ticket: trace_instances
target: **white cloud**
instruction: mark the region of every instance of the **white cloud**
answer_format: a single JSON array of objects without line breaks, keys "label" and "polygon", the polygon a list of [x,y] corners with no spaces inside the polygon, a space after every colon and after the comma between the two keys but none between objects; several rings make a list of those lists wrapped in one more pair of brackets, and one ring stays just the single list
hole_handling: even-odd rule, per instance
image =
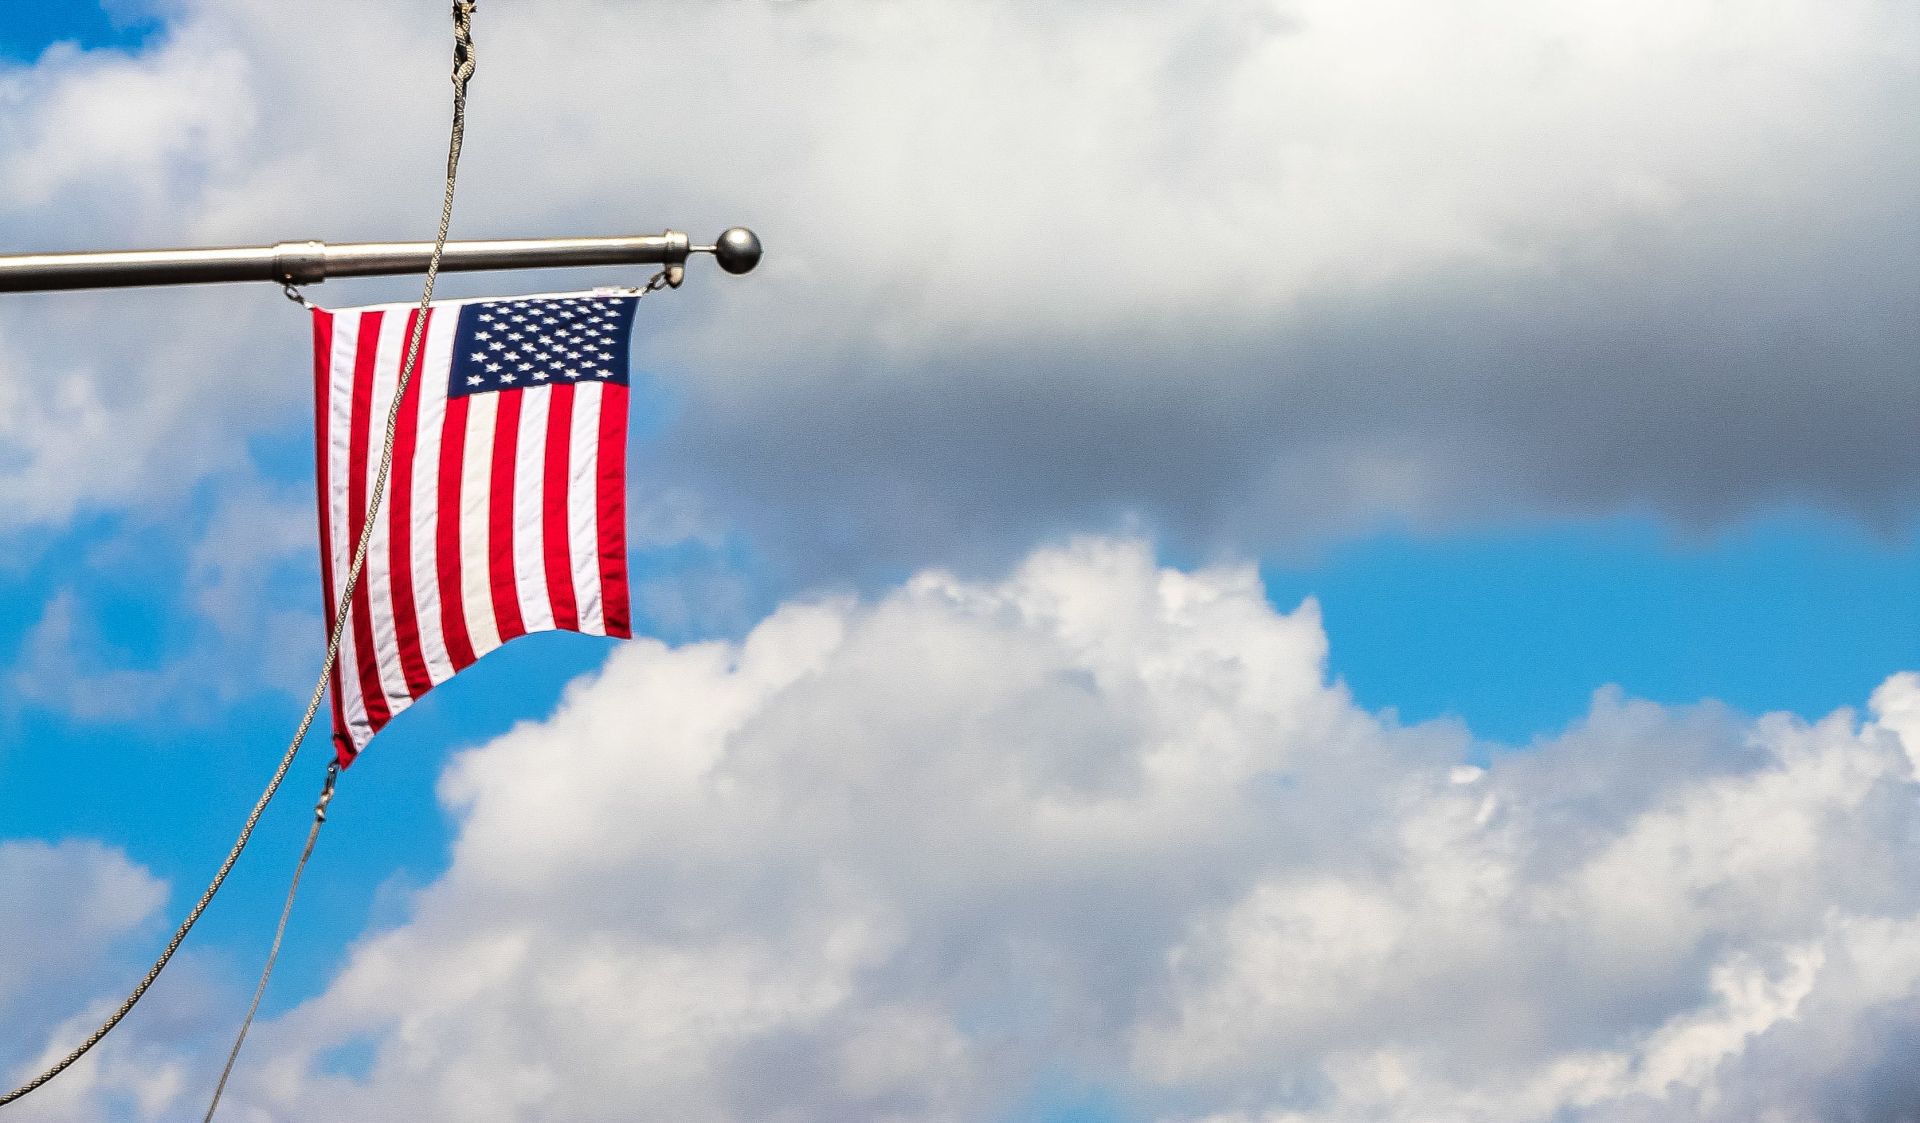
[{"label": "white cloud", "polygon": [[[1913,393],[1915,14],[1896,3],[1791,1],[1731,16],[1716,3],[1364,3],[648,5],[616,2],[487,7],[459,232],[479,235],[756,224],[771,248],[763,271],[657,301],[647,363],[686,400],[645,470],[659,480],[661,536],[745,527],[804,566],[966,558],[1135,511],[1174,538],[1262,546],[1396,514],[1437,521],[1523,506],[1582,511],[1632,502],[1691,517],[1808,496],[1869,517],[1908,518],[1920,478]],[[928,575],[877,604],[790,605],[738,646],[630,647],[553,718],[462,758],[443,790],[464,821],[455,865],[398,930],[371,934],[328,993],[261,1031],[241,1097],[276,1112],[627,1117],[638,1101],[683,1118],[985,1117],[1064,1070],[1169,1117],[1285,1118],[1818,1117],[1830,1103],[1920,1104],[1898,1061],[1917,1024],[1910,758],[1920,758],[1917,680],[1889,679],[1864,725],[1844,714],[1816,727],[1598,698],[1590,718],[1530,754],[1467,773],[1468,734],[1441,724],[1402,730],[1327,686],[1315,610],[1272,614],[1248,572],[1161,573],[1133,546],[1044,553],[1002,586]],[[447,54],[439,8],[351,0],[322,22],[298,6],[183,0],[162,44],[137,56],[60,54],[0,76],[0,236],[20,248],[421,236],[437,205]],[[307,397],[303,319],[266,289],[8,300],[0,309],[0,529],[57,525],[90,508],[146,509],[243,460],[242,435],[300,431]],[[157,1087],[179,1051],[133,1049],[110,1086],[69,1082],[63,1109]],[[206,566],[192,580],[214,625],[255,592],[237,569]],[[293,542],[278,508],[220,521],[210,541]],[[55,598],[37,651],[66,656],[86,617]],[[398,283],[320,289],[331,303],[405,293]],[[329,1059],[370,1041],[376,1058],[363,1078]],[[154,1090],[118,1114],[172,1111]],[[664,616],[686,590],[641,590]]]},{"label": "white cloud", "polygon": [[[46,842],[15,838],[0,845],[0,1013],[10,1028],[0,1047],[0,1079],[7,1091],[48,1067],[99,1025],[120,999],[101,993],[139,974],[123,957],[132,936],[152,934],[167,896],[166,886],[119,850],[89,841]],[[162,1118],[178,1112],[180,1094],[196,1074],[184,1045],[206,1047],[204,1010],[212,994],[231,997],[200,974],[190,956],[183,956],[123,1028],[57,1079],[6,1110],[9,1120],[72,1120],[78,1118]],[[95,998],[76,1014],[70,1006],[76,992]],[[102,975],[117,980],[102,986]]]},{"label": "white cloud", "polygon": [[271,485],[230,479],[220,495],[214,496],[182,563],[183,593],[192,612],[192,623],[152,642],[159,650],[136,653],[116,648],[102,638],[103,626],[89,600],[134,586],[150,590],[155,548],[151,534],[109,539],[95,547],[81,565],[68,567],[62,585],[47,598],[37,622],[27,630],[14,666],[1,679],[0,707],[30,706],[59,711],[81,722],[123,722],[166,709],[171,721],[197,721],[234,700],[267,688],[301,693],[310,688],[320,660],[314,646],[326,633],[318,613],[287,607],[287,590],[313,587],[313,533],[310,500]]},{"label": "white cloud", "polygon": [[70,211],[82,199],[109,213],[117,226],[176,204],[173,193],[217,175],[237,174],[253,122],[247,62],[235,44],[206,40],[189,29],[149,54],[131,56],[115,51],[85,52],[64,45],[47,52],[34,67],[0,72],[0,100],[9,106],[0,140],[11,156],[0,178],[0,194],[22,209],[40,209],[56,203]]},{"label": "white cloud", "polygon": [[40,986],[58,982],[87,967],[115,941],[151,918],[165,898],[164,886],[120,852],[95,843],[78,841],[55,844],[32,840],[0,840],[0,884],[8,887],[0,897],[0,942],[9,952],[0,962],[0,1012],[8,1012]]},{"label": "white cloud", "polygon": [[71,590],[63,590],[50,597],[41,616],[27,634],[17,667],[7,677],[8,694],[21,703],[60,710],[82,721],[116,721],[142,714],[178,686],[171,675],[161,670],[125,665],[127,658],[121,651],[103,650],[91,622],[83,617],[78,598]]},{"label": "white cloud", "polygon": [[439,790],[460,824],[451,866],[396,928],[368,933],[324,992],[257,1030],[232,1103],[236,1118],[630,1118],[635,1106],[678,1119],[1003,1119],[1049,1080],[1105,1089],[1142,1116],[1247,1121],[1823,1118],[1832,1103],[1919,1104],[1898,1050],[1920,1036],[1920,811],[1902,716],[1916,703],[1911,677],[1889,679],[1865,722],[1843,712],[1817,724],[1636,703],[1602,691],[1589,717],[1534,749],[1466,767],[1474,744],[1452,724],[1405,727],[1362,711],[1324,675],[1325,642],[1313,604],[1277,614],[1250,569],[1161,570],[1137,543],[1087,541],[1037,554],[999,584],[925,573],[879,601],[790,604],[736,645],[632,643],[570,692],[556,714],[455,759]]}]

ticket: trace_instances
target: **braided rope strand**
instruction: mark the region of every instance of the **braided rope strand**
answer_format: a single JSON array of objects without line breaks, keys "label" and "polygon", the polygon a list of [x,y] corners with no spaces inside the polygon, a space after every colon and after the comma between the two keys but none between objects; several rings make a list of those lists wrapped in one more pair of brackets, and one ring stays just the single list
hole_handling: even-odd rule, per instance
[{"label": "braided rope strand", "polygon": [[416,319],[386,426],[383,451],[370,500],[367,521],[360,536],[342,588],[320,674],[292,740],[217,873],[143,979],[112,1014],[87,1039],[47,1070],[0,1098],[1,1108],[31,1093],[75,1063],[117,1026],[152,986],[217,893],[247,845],[259,821],[284,780],[315,719],[336,664],[353,595],[361,575],[391,470],[401,402],[414,372],[425,321],[449,230],[459,155],[463,141],[467,84],[476,68],[471,33],[471,19],[476,0],[452,0],[456,42],[452,79],[455,89],[445,192],[435,248],[428,265],[420,308],[423,314]]}]

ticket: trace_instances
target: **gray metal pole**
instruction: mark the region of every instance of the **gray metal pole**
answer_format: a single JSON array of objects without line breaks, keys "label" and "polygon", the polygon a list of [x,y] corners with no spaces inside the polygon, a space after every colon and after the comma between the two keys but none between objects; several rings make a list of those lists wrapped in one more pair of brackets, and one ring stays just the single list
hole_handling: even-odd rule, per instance
[{"label": "gray metal pole", "polygon": [[[425,272],[433,243],[372,243],[331,245],[319,242],[287,242],[261,247],[42,254],[0,256],[0,293],[252,281],[315,285],[331,277],[391,275]],[[446,242],[441,268],[445,272],[639,264],[665,264],[675,285],[690,253],[712,253],[723,270],[737,275],[751,271],[761,258],[761,243],[751,230],[735,226],[721,235],[713,245],[693,245],[684,233],[621,237],[454,241]]]}]

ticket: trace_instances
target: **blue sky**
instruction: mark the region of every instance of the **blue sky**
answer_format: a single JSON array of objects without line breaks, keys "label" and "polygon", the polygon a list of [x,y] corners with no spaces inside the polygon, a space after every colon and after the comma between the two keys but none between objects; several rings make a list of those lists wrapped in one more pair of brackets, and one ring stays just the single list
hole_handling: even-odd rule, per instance
[{"label": "blue sky", "polygon": [[49,46],[58,43],[68,43],[84,49],[137,47],[154,30],[155,22],[127,5],[59,2],[24,8],[10,15],[6,29],[0,33],[0,50],[8,59],[30,62]]},{"label": "blue sky", "polygon": [[[739,36],[776,81],[835,73],[845,84],[802,106],[734,77],[636,109],[613,59],[590,54],[591,99],[537,83],[569,32],[614,43],[627,17],[583,1],[546,26],[494,11],[456,234],[600,233],[750,222],[768,236],[767,268],[745,279],[704,274],[641,311],[658,319],[635,372],[635,578],[642,632],[668,645],[658,657],[585,636],[531,636],[488,658],[399,719],[348,774],[304,888],[259,1048],[374,1112],[437,1101],[355,979],[473,962],[437,919],[539,882],[603,876],[556,858],[491,884],[473,855],[544,854],[560,823],[499,826],[543,799],[499,778],[513,760],[596,791],[569,747],[631,728],[643,756],[680,734],[642,669],[681,679],[697,717],[746,706],[722,756],[777,796],[758,812],[637,772],[635,840],[682,812],[768,842],[750,878],[700,844],[632,859],[663,920],[553,919],[556,946],[582,933],[719,956],[731,909],[793,932],[818,919],[863,966],[816,965],[846,1005],[715,1054],[712,1079],[661,1093],[689,1113],[742,1118],[790,1073],[802,1115],[1068,1119],[1393,1117],[1354,1074],[1367,1041],[1427,1041],[1419,1017],[1489,982],[1457,963],[1382,999],[1370,1027],[1243,1010],[1244,1040],[1202,1024],[1278,968],[1243,933],[1274,893],[1355,876],[1288,816],[1393,866],[1461,784],[1495,783],[1521,834],[1575,812],[1593,851],[1562,858],[1544,827],[1529,871],[1602,860],[1674,808],[1743,800],[1769,766],[1790,777],[1806,751],[1767,714],[1868,721],[1819,751],[1898,757],[1896,719],[1865,707],[1889,676],[1920,667],[1920,474],[1903,283],[1915,273],[1910,156],[1825,125],[1878,112],[1897,131],[1920,78],[1884,41],[1912,42],[1914,20],[1874,4],[1757,15],[1740,47],[1586,4],[1481,30],[1484,91],[1415,45],[1413,21],[1379,48],[1462,104],[1365,83],[1369,29],[1317,5],[1210,5],[1204,17],[1080,16],[975,26],[912,76],[888,48],[931,31],[825,5],[659,14],[658,37],[689,45]],[[168,886],[165,905],[104,928],[88,963],[0,993],[0,1012],[30,1029],[0,1066],[20,1070],[72,1013],[130,980],[214,867],[290,732],[320,653],[303,319],[268,288],[178,297],[32,297],[0,321],[0,492],[15,509],[0,529],[0,843],[99,843]],[[288,93],[298,22],[218,0],[115,9],[62,0],[0,25],[0,90],[13,90],[0,233],[17,249],[410,235],[429,219],[440,104],[438,4],[337,32],[393,65],[370,89]],[[1269,763],[1220,797],[1221,834],[1101,865],[1069,846],[1032,886],[954,859],[909,876],[805,816],[818,798],[878,814],[937,760],[957,775],[1032,731],[1040,774],[1085,777],[1156,752],[1145,715],[1165,710]],[[1833,888],[1833,869],[1898,866],[1894,779],[1854,808],[1846,846],[1763,874],[1674,872],[1716,902],[1766,878],[1809,919],[1741,914],[1626,959],[1615,1010],[1541,990],[1507,998],[1559,1010],[1488,1070],[1527,1073],[1629,1039],[1631,1071],[1654,1071],[1665,1040],[1712,1017],[1725,971],[1785,962],[1765,983],[1792,991],[1795,939],[1867,962],[1840,922],[1905,923],[1907,882]],[[317,738],[190,948],[190,964],[141,1039],[195,1090],[255,971],[318,781]],[[1724,1081],[1771,1066],[1835,1096],[1887,1081],[1870,1063],[1817,1067],[1787,1019],[1715,1061]],[[1138,550],[1233,612],[1134,622]],[[1916,1027],[1909,992],[1873,1000],[1809,983],[1808,1025]],[[1305,667],[1215,712],[1153,675],[1179,651],[1224,698],[1242,667]],[[1112,234],[1128,214],[1193,221],[1183,261],[1141,268]],[[857,1096],[824,1058],[876,1051],[865,1025],[926,1050]],[[1718,1117],[1713,1093],[1678,1080],[1580,1101]],[[1084,252],[1002,266],[997,230],[1053,229]],[[982,669],[975,696],[941,675],[897,680],[887,644]],[[144,1119],[133,1076],[92,1076],[77,1111]],[[1005,34],[1013,93],[942,94]],[[708,639],[791,688],[762,697],[699,660]],[[1351,902],[1276,928],[1366,947],[1329,918],[1366,912]],[[1139,889],[1145,870],[1220,872],[1192,897]],[[1315,53],[1294,79],[1248,59],[1293,37]],[[327,304],[405,298],[403,281],[316,289]],[[837,885],[864,904],[829,922],[791,903]],[[590,1116],[634,1089],[613,1080],[608,1100],[532,1100],[529,1111]],[[940,800],[874,831],[907,850]],[[964,139],[949,151],[901,132],[896,109]],[[691,1002],[686,1028],[775,1016]],[[1262,224],[1285,249],[1247,260],[1235,224]],[[1816,222],[1802,217],[1837,182],[1874,182]],[[529,172],[543,129],[577,177]],[[985,150],[1024,162],[997,183],[971,180]],[[445,1026],[523,1016],[446,1001]],[[1602,947],[1628,922],[1597,914],[1581,939]],[[1445,905],[1418,897],[1409,924],[1447,926]],[[454,279],[454,295],[553,281]],[[1006,626],[996,655],[970,665],[979,630]],[[849,764],[793,758],[844,736]],[[1099,684],[1090,703],[1052,699],[1076,675]],[[1085,125],[1070,160],[1045,121]],[[1074,614],[1078,594],[1116,605],[1094,624]],[[1145,103],[1101,67],[1152,77]],[[960,606],[1017,604],[1020,627]],[[809,612],[851,638],[819,648]],[[1001,913],[1013,952],[977,935]],[[966,1074],[934,1089],[926,1056]],[[1562,1117],[1511,1104],[1486,1118]],[[1265,606],[1235,591],[1251,566]]]}]

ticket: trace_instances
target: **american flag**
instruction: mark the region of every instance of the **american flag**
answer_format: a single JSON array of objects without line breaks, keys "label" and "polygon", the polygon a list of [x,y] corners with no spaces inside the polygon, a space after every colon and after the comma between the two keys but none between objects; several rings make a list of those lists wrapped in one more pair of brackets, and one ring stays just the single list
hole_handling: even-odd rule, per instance
[{"label": "american flag", "polygon": [[[392,470],[331,682],[335,749],[345,766],[389,720],[431,689],[508,640],[527,633],[556,629],[619,637],[631,636],[624,524],[629,341],[636,297],[578,295],[437,303],[428,311],[418,368],[401,403]],[[329,626],[367,514],[389,413],[418,306],[388,305],[313,312],[316,382],[317,467],[323,586]]]}]

